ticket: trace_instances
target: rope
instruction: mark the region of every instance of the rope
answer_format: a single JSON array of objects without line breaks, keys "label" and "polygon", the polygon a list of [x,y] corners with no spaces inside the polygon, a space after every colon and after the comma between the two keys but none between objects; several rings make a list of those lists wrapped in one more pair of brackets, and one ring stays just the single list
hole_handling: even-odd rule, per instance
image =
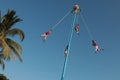
[{"label": "rope", "polygon": [[69,10],[65,16],[62,17],[64,18],[62,18],[51,28],[52,30],[58,26],[56,25],[59,25],[70,13],[70,12]]},{"label": "rope", "polygon": [[90,38],[92,39],[90,40],[94,40],[91,32],[89,28],[88,27],[88,26],[83,16],[83,15],[80,14],[80,16],[83,22],[88,33]]}]

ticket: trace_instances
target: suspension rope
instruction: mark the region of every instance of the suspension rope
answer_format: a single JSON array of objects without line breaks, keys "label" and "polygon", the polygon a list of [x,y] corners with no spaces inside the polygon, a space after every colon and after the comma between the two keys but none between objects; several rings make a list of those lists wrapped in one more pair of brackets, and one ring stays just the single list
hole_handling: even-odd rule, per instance
[{"label": "suspension rope", "polygon": [[70,13],[70,11],[68,11],[65,16],[62,17],[64,18],[62,18],[51,28],[52,30],[58,26]]},{"label": "suspension rope", "polygon": [[82,14],[80,14],[80,16],[84,24],[89,36],[91,39],[92,40],[94,40],[91,32],[90,29],[89,29],[87,24]]}]

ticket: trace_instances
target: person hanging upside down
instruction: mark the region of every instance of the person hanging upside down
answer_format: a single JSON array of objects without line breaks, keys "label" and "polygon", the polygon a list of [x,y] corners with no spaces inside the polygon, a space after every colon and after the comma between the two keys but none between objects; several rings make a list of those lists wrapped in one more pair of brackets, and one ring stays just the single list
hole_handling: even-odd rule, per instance
[{"label": "person hanging upside down", "polygon": [[68,52],[68,45],[67,45],[64,51],[64,55],[66,58],[66,56]]},{"label": "person hanging upside down", "polygon": [[80,25],[76,24],[74,30],[75,28],[76,33],[79,34],[79,26]]},{"label": "person hanging upside down", "polygon": [[40,36],[43,37],[44,42],[49,35],[50,35],[52,30],[50,30],[45,33]]},{"label": "person hanging upside down", "polygon": [[100,51],[105,49],[100,48],[94,40],[92,40],[92,44],[95,48],[95,52],[99,52]]}]

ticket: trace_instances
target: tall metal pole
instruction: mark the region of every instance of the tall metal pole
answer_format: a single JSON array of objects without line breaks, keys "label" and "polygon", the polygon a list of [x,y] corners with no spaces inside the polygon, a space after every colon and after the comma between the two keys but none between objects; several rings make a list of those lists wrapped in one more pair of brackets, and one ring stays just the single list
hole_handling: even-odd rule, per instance
[{"label": "tall metal pole", "polygon": [[64,80],[66,70],[68,59],[70,48],[72,39],[74,27],[76,22],[77,14],[78,13],[74,13],[74,18],[72,26],[72,29],[70,35],[68,46],[68,51],[66,56],[65,59],[64,63],[63,68],[61,79],[62,80]]}]

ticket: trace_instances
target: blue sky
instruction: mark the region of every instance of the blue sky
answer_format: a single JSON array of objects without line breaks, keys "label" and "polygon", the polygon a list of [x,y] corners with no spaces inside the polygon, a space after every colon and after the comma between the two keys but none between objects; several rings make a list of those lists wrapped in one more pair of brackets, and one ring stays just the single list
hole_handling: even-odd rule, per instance
[{"label": "blue sky", "polygon": [[16,10],[18,16],[24,20],[13,27],[19,28],[23,30],[25,34],[25,39],[22,43],[17,36],[14,39],[22,45],[23,49],[22,55],[23,61],[21,64],[18,59],[15,61],[5,62],[6,66],[5,71],[2,71],[2,69],[0,69],[0,73],[2,73],[7,76],[10,80],[60,80],[61,77],[64,60],[64,54],[63,54],[65,46],[66,46],[69,32],[71,27],[73,15],[71,14],[66,17],[52,32],[52,34],[48,37],[46,42],[44,43],[43,44],[41,37],[39,36],[48,30],[54,25],[76,4],[80,5],[82,11],[81,12],[94,38],[98,43],[99,45],[105,49],[104,51],[97,54],[94,53],[94,49],[91,45],[91,40],[85,27],[85,26],[82,21],[80,16],[78,17],[79,21],[78,22],[80,26],[80,34],[79,36],[74,33],[73,35],[70,52],[70,58],[68,62],[67,68],[65,76],[65,80],[120,80],[120,46],[120,36],[119,38],[120,30],[120,1],[118,0],[64,0],[1,0],[0,3],[0,10],[2,11],[2,15],[6,13],[8,9],[12,9]]}]

